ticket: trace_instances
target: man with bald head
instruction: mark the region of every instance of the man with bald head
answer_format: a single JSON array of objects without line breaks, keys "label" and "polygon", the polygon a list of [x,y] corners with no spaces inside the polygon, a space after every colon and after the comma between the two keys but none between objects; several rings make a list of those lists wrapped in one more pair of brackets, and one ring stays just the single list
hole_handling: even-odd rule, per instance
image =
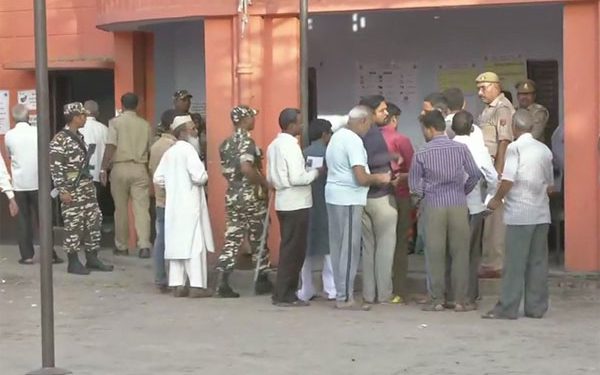
[{"label": "man with bald head", "polygon": [[552,152],[544,144],[534,139],[531,133],[535,124],[535,119],[529,111],[520,108],[515,114],[512,127],[516,140],[507,147],[506,160],[501,182],[495,195],[488,204],[488,210],[498,210],[504,199],[504,221],[507,225],[506,236],[506,256],[502,282],[501,297],[495,308],[482,317],[492,319],[517,319],[524,285],[524,302],[525,316],[532,318],[542,318],[548,308],[547,263],[547,241],[549,226],[551,220],[548,194],[553,186]]},{"label": "man with bald head", "polygon": [[370,174],[366,149],[361,138],[368,132],[372,125],[373,111],[367,106],[357,106],[350,111],[348,124],[333,134],[326,152],[326,164],[328,169],[327,180],[325,188],[325,200],[327,205],[330,243],[330,251],[337,294],[336,299],[336,308],[343,309],[369,309],[368,305],[356,305],[353,296],[353,286],[360,258],[362,230],[362,215],[367,202],[367,195],[370,186],[387,186],[390,182],[392,176],[389,172]]},{"label": "man with bald head", "polygon": [[[482,131],[485,144],[494,162],[494,166],[499,174],[503,172],[506,149],[513,138],[512,129],[512,117],[515,111],[513,105],[503,94],[500,79],[495,72],[486,72],[479,75],[476,79],[479,97],[486,105],[477,122]],[[505,226],[502,220],[502,205],[494,213],[486,218],[484,226],[483,243],[483,253],[480,277],[487,278],[499,278],[503,269]]]},{"label": "man with bald head", "polygon": [[90,114],[86,119],[85,126],[78,131],[83,135],[85,143],[89,146],[95,143],[95,149],[90,161],[90,170],[96,190],[99,204],[103,217],[112,216],[114,212],[114,205],[110,196],[108,189],[100,184],[100,171],[104,152],[108,135],[108,127],[96,119],[100,115],[98,103],[93,100],[89,100],[84,103],[84,107]]}]

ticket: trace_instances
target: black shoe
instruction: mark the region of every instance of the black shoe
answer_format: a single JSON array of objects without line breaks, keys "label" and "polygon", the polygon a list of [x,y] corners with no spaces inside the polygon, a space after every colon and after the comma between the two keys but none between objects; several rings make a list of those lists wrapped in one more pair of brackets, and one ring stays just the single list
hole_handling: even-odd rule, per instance
[{"label": "black shoe", "polygon": [[217,292],[217,297],[224,298],[239,298],[240,294],[232,290],[230,286],[228,285],[222,285],[218,287]]},{"label": "black shoe", "polygon": [[142,248],[144,249],[140,249],[138,253],[138,257],[142,259],[147,259],[151,257],[150,252],[151,251],[147,248]]},{"label": "black shoe", "polygon": [[86,264],[86,268],[89,270],[94,270],[106,272],[112,272],[114,268],[114,266],[105,264],[99,259],[97,255],[97,251],[94,251],[86,253],[86,257],[87,261]]},{"label": "black shoe", "polygon": [[67,272],[72,274],[81,275],[89,275],[90,271],[81,264],[77,252],[71,252],[73,253],[68,253],[68,265]]},{"label": "black shoe", "polygon": [[127,250],[120,250],[116,248],[114,249],[113,250],[113,254],[116,256],[127,256],[129,255],[129,251]]},{"label": "black shoe", "polygon": [[269,279],[266,273],[261,273],[260,275],[259,273],[257,280],[255,284],[255,294],[258,295],[263,295],[272,293],[273,289],[273,286]]},{"label": "black shoe", "polygon": [[215,296],[222,298],[239,298],[240,294],[236,292],[230,287],[229,282],[229,278],[232,271],[219,271],[219,279],[217,291]]}]

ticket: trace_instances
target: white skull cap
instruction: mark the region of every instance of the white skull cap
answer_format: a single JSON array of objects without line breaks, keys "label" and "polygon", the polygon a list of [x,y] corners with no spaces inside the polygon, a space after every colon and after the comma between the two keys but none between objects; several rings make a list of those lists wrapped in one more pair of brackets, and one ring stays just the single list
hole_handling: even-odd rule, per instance
[{"label": "white skull cap", "polygon": [[170,129],[173,130],[177,129],[179,127],[189,122],[193,122],[192,117],[188,115],[184,115],[182,116],[176,116],[173,121],[174,122],[170,125]]}]

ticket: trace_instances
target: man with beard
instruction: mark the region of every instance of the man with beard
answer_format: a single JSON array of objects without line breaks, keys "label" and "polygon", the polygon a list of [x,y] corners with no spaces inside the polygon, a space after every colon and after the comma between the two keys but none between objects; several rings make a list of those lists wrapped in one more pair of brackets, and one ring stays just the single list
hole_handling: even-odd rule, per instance
[{"label": "man with beard", "polygon": [[[165,259],[169,260],[169,286],[175,288],[174,297],[183,297],[188,295],[192,298],[209,297],[211,294],[207,287],[207,252],[215,252],[204,187],[209,179],[205,168],[194,148],[188,140],[197,135],[194,124],[190,116],[176,116],[170,128],[177,142],[165,152],[154,174],[153,180],[155,184],[165,188],[167,198],[165,206]],[[186,290],[186,277],[189,281],[191,291]]]}]

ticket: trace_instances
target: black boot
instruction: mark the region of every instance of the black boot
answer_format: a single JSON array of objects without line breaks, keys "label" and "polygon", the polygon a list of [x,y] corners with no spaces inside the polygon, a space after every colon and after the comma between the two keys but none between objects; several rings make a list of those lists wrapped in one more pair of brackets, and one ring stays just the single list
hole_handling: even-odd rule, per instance
[{"label": "black boot", "polygon": [[273,286],[268,277],[266,273],[260,273],[254,286],[256,295],[263,295],[272,293],[273,289]]},{"label": "black boot", "polygon": [[91,252],[86,252],[86,268],[89,270],[94,270],[106,272],[109,272],[113,271],[114,267],[113,265],[109,265],[105,264],[98,258],[97,251],[89,251]]},{"label": "black boot", "polygon": [[56,251],[53,250],[53,264],[60,264],[64,263],[64,260],[57,255]]},{"label": "black boot", "polygon": [[217,291],[217,296],[221,298],[239,298],[240,294],[233,291],[229,284],[229,280],[230,272],[226,271],[221,271],[219,276],[220,278],[219,285]]},{"label": "black boot", "polygon": [[68,265],[67,272],[70,273],[78,275],[89,275],[90,271],[83,266],[80,261],[77,252],[72,252],[67,254],[68,256]]}]

